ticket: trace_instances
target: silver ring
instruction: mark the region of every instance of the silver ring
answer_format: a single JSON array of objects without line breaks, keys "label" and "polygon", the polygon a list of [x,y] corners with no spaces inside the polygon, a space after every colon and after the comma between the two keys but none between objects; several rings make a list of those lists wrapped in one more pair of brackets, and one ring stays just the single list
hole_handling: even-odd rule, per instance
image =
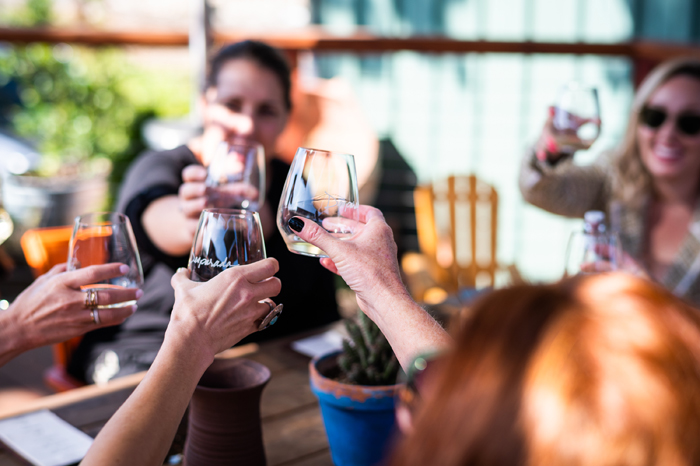
[{"label": "silver ring", "polygon": [[91,309],[91,317],[94,324],[99,325],[100,325],[101,322],[99,316],[98,309]]},{"label": "silver ring", "polygon": [[90,309],[95,309],[98,305],[98,298],[97,291],[93,289],[89,289],[85,291],[85,298],[84,302],[85,308]]},{"label": "silver ring", "polygon": [[262,320],[258,327],[258,331],[264,330],[270,326],[275,324],[279,316],[282,312],[283,308],[283,304],[275,305],[274,301],[268,298],[260,302],[263,303],[268,304],[270,311]]}]

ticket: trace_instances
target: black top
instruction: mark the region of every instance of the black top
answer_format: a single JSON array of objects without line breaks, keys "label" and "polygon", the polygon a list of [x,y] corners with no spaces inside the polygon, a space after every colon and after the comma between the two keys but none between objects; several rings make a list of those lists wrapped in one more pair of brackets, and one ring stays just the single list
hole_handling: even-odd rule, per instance
[{"label": "black top", "polygon": [[[144,272],[143,297],[138,301],[138,311],[119,326],[96,330],[85,335],[71,361],[68,370],[74,377],[92,382],[95,362],[105,350],[112,350],[119,356],[120,364],[119,376],[147,368],[153,360],[162,342],[174,302],[174,294],[169,281],[178,267],[187,267],[188,255],[176,257],[167,254],[157,248],[148,237],[141,222],[141,216],[151,202],[163,196],[176,194],[182,182],[181,173],[186,166],[199,163],[193,154],[185,145],[172,150],[159,152],[148,152],[140,156],[130,167],[120,191],[117,210],[125,213],[130,219],[140,254]],[[320,265],[318,260],[289,252],[279,231],[275,229],[266,241],[267,256],[279,260],[280,269],[276,276],[282,281],[282,292],[273,300],[284,305],[284,311],[274,326],[245,338],[244,342],[257,341],[286,335],[329,323],[339,318],[335,296],[334,276]],[[285,162],[274,159],[271,163],[271,182],[265,197],[271,206],[278,206],[289,167]],[[130,369],[126,368],[132,363],[136,366]]]}]

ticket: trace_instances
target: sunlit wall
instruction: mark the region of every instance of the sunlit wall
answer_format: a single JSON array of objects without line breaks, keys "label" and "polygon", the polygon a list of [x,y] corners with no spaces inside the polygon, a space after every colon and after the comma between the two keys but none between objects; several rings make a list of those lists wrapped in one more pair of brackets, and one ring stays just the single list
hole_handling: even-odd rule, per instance
[{"label": "sunlit wall", "polygon": [[[598,87],[601,102],[602,134],[591,150],[576,156],[580,163],[588,163],[604,150],[614,147],[623,133],[632,96],[631,65],[626,59],[543,55],[479,54],[441,55],[402,52],[368,57],[358,57],[347,54],[317,55],[318,72],[325,77],[339,76],[351,82],[368,115],[381,137],[390,137],[424,183],[453,174],[473,173],[497,187],[500,196],[498,243],[499,261],[504,264],[515,263],[523,275],[532,280],[552,280],[561,276],[567,238],[580,222],[551,215],[524,203],[516,185],[520,160],[526,149],[535,139],[559,87],[572,79]],[[613,42],[628,40],[634,33],[633,11],[625,0],[554,0],[366,1],[322,0],[314,3],[314,19],[336,33],[346,33],[361,23],[376,33],[386,35],[445,34],[459,39]]]}]

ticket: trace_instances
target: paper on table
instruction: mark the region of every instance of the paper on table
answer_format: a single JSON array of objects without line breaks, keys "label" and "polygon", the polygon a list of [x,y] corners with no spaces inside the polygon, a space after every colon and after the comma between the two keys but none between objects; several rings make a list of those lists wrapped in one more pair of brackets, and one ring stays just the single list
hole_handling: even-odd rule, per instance
[{"label": "paper on table", "polygon": [[327,332],[292,342],[291,346],[296,351],[310,357],[314,357],[330,353],[342,349],[343,334],[335,330],[329,330]]},{"label": "paper on table", "polygon": [[49,410],[42,410],[8,419],[0,420],[0,440],[8,447],[35,466],[63,466],[75,464],[82,460],[94,440],[89,436],[68,423]]}]

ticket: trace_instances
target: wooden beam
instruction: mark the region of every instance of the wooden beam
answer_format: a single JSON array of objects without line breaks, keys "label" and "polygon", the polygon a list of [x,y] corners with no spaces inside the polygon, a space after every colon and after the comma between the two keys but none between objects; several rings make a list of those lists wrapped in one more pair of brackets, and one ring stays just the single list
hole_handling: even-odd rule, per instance
[{"label": "wooden beam", "polygon": [[[379,37],[362,30],[348,36],[334,36],[317,27],[309,27],[302,30],[282,34],[272,33],[263,35],[219,32],[214,35],[216,43],[224,43],[247,39],[263,40],[279,48],[292,51],[309,50],[320,52],[344,52],[357,54],[408,51],[427,53],[499,53],[522,54],[560,54],[618,56],[658,61],[677,56],[686,55],[700,56],[700,46],[694,45],[642,41],[615,43],[558,43],[542,42],[466,41],[434,36],[401,38]],[[0,40],[19,43],[38,42],[58,43],[63,42],[100,46],[113,45],[169,46],[187,46],[189,36],[183,32],[123,31],[57,28],[14,28],[0,27]]]}]

